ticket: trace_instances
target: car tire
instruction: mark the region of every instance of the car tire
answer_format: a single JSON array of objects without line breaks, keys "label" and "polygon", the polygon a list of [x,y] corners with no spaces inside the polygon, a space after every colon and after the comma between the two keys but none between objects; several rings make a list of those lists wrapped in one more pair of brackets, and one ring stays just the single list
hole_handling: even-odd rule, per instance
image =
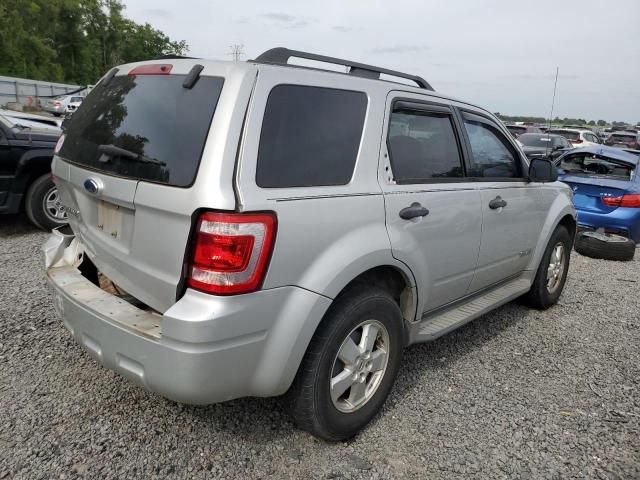
[{"label": "car tire", "polygon": [[543,310],[549,308],[557,303],[566,282],[569,265],[572,246],[572,239],[567,229],[563,225],[558,225],[553,233],[547,245],[532,285],[530,290],[524,297],[525,303],[535,308]]},{"label": "car tire", "polygon": [[51,174],[45,174],[34,180],[27,190],[25,202],[25,209],[28,217],[33,224],[39,228],[49,230],[67,224],[67,218],[62,207],[56,208],[57,200],[57,189],[51,178]]},{"label": "car tire", "polygon": [[404,345],[404,335],[402,314],[397,304],[386,290],[367,285],[359,285],[341,294],[334,302],[314,334],[288,395],[289,406],[296,425],[317,437],[329,441],[338,441],[351,438],[370,422],[381,409],[392,387],[401,362]]},{"label": "car tire", "polygon": [[585,256],[598,259],[621,261],[628,261],[633,259],[636,251],[636,245],[634,241],[628,238],[619,235],[590,231],[583,231],[578,233],[575,245],[575,250],[579,253]]}]

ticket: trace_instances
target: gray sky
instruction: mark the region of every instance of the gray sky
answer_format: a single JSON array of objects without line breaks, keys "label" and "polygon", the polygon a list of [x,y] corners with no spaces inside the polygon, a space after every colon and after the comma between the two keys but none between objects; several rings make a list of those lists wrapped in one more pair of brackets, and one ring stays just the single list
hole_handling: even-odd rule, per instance
[{"label": "gray sky", "polygon": [[229,44],[244,44],[245,59],[254,57],[271,47],[280,46],[349,59],[422,75],[438,90],[505,114],[549,116],[556,65],[560,70],[554,116],[640,122],[640,0],[593,1],[589,0],[373,0],[271,1],[243,0],[227,1],[201,0],[125,0],[127,16],[139,22],[147,21],[174,39],[188,41],[191,55],[206,58],[229,59]]}]

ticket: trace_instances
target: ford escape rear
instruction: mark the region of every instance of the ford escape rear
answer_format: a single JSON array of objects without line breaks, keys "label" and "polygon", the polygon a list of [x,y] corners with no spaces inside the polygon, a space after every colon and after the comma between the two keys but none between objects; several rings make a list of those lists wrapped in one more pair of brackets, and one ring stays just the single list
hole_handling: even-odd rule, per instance
[{"label": "ford escape rear", "polygon": [[[52,166],[72,230],[56,230],[43,247],[57,310],[78,342],[105,366],[175,401],[204,404],[246,396],[276,396],[288,392],[296,424],[324,439],[347,439],[367,424],[383,404],[393,384],[405,345],[431,340],[523,294],[539,309],[555,304],[565,283],[575,226],[570,190],[556,180],[555,166],[545,160],[528,160],[499,121],[483,109],[436,93],[423,78],[342,60],[275,48],[246,64],[176,58],[124,65],[106,75],[72,117]],[[346,65],[347,74],[287,65],[291,56]],[[417,86],[379,80],[382,73]]]}]

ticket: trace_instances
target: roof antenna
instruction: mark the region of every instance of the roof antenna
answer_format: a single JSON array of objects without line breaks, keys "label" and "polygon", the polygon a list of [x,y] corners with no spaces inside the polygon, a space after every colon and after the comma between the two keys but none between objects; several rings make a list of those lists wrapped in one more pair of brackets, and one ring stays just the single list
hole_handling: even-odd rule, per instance
[{"label": "roof antenna", "polygon": [[[554,105],[555,101],[557,85],[559,71],[559,67],[556,67],[556,71],[554,87],[551,108],[548,125],[548,130],[552,129],[551,128],[551,124],[553,116]],[[549,153],[548,151],[549,145],[547,145],[547,150],[545,156],[548,157]]]}]

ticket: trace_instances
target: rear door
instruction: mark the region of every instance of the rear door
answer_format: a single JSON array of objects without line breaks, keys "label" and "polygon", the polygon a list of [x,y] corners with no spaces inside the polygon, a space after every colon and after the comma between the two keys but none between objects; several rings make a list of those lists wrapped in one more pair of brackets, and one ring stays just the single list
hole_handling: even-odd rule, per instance
[{"label": "rear door", "polygon": [[428,103],[424,97],[391,91],[388,99],[383,151],[379,179],[384,193],[387,227],[394,256],[409,266],[415,275],[418,288],[419,313],[426,312],[463,297],[468,291],[476,266],[480,242],[482,214],[479,194],[476,184],[465,177],[464,158],[459,124],[451,107],[444,103]]},{"label": "rear door", "polygon": [[[242,88],[243,81],[230,82],[228,98],[222,95],[228,72],[204,70],[196,83],[189,88],[182,86],[195,61],[175,60],[169,75],[159,70],[160,64],[149,64],[141,71],[124,67],[106,84],[102,82],[94,88],[68,123],[65,140],[53,166],[64,204],[68,208],[71,226],[86,248],[86,252],[99,270],[126,291],[155,309],[164,311],[176,301],[194,211],[199,208],[233,208],[235,204],[232,186],[233,165],[242,119],[250,91]],[[235,90],[242,90],[245,96],[239,98]]]},{"label": "rear door", "polygon": [[491,286],[516,275],[523,271],[530,262],[547,213],[539,200],[538,186],[526,180],[526,163],[508,136],[493,119],[478,113],[467,111],[461,111],[461,120],[464,125],[464,135],[470,148],[469,173],[480,190],[480,201],[482,212],[482,236],[477,268],[469,291],[474,292]]}]

